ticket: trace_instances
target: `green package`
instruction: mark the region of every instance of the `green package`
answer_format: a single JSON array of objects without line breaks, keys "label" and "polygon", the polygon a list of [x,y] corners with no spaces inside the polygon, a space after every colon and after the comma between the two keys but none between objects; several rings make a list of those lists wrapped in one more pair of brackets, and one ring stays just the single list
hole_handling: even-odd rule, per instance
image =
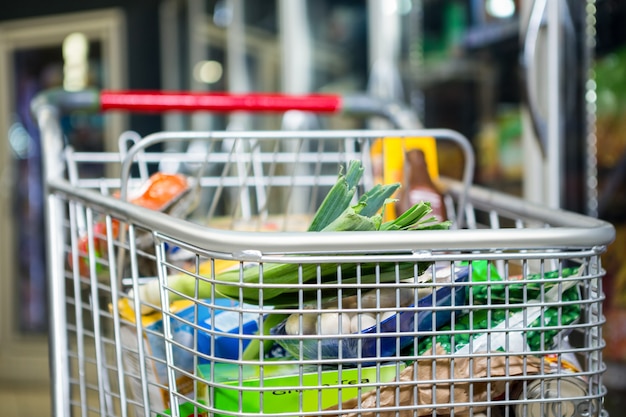
[{"label": "green package", "polygon": [[[316,366],[300,366],[295,360],[294,363],[268,364],[262,367],[263,378],[259,366],[251,365],[241,366],[237,364],[220,363],[200,365],[198,369],[199,376],[208,382],[198,391],[205,401],[211,396],[216,409],[225,411],[261,414],[313,412],[325,409],[369,391],[375,389],[375,384],[393,381],[405,366],[401,363],[339,370],[335,369],[318,371]],[[213,387],[210,394],[209,384]],[[210,378],[212,370],[215,376]]]},{"label": "green package", "polygon": [[[542,308],[540,302],[549,291],[556,292],[559,279],[573,276],[578,273],[578,268],[564,268],[559,271],[552,271],[541,274],[529,274],[523,282],[503,281],[493,266],[485,261],[472,262],[472,283],[484,282],[486,284],[469,286],[467,299],[472,301],[472,310],[457,316],[453,323],[439,329],[440,333],[434,337],[434,343],[449,353],[468,352],[470,339],[477,345],[472,347],[477,352],[481,344],[475,341],[482,340],[489,348],[485,350],[517,352],[546,350],[554,346],[555,338],[567,326],[577,321],[580,316],[580,306],[576,301],[580,300],[579,288],[571,280],[563,286],[564,290],[557,300],[563,305]],[[432,349],[433,337],[427,337],[422,339],[418,347],[419,354],[424,354]],[[525,320],[530,309],[541,310],[539,316],[529,321]],[[525,304],[523,308],[514,305]],[[487,336],[490,340],[485,342]]]}]

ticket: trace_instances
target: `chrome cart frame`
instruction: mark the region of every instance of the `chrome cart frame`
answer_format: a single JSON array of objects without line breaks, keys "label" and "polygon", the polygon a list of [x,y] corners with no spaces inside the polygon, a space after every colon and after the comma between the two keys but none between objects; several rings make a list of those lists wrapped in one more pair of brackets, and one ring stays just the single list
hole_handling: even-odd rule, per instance
[{"label": "chrome cart frame", "polygon": [[[45,157],[52,380],[54,415],[202,415],[247,416],[255,415],[324,416],[342,415],[569,416],[604,415],[602,315],[602,254],[614,238],[614,228],[604,221],[569,212],[551,209],[472,185],[473,157],[469,143],[457,132],[440,129],[238,132],[159,132],[131,142],[123,135],[119,152],[83,153],[65,147],[58,117],[71,109],[161,111],[176,109],[184,111],[283,111],[288,108],[360,114],[394,114],[373,101],[345,100],[339,97],[256,97],[239,101],[219,96],[215,108],[210,95],[95,92],[71,93],[42,94],[32,105],[40,127]],[[364,170],[355,198],[373,187],[372,142],[410,138],[434,138],[437,144],[446,140],[460,146],[465,166],[460,180],[442,178],[451,226],[448,230],[310,232],[306,227],[321,200],[352,160],[360,160]],[[185,199],[177,200],[177,214],[152,210],[129,201],[166,162],[173,160],[190,183]],[[205,142],[204,152],[163,153],[165,143]],[[83,164],[102,165],[102,177],[83,177]],[[322,314],[333,314],[337,329],[326,332],[321,323]],[[316,321],[313,333],[304,332],[305,321],[312,316]],[[347,331],[344,318],[357,321],[360,330]],[[286,321],[293,317],[296,330],[286,331]],[[271,274],[274,268],[290,272],[277,277]],[[373,325],[364,328],[367,313]]]}]

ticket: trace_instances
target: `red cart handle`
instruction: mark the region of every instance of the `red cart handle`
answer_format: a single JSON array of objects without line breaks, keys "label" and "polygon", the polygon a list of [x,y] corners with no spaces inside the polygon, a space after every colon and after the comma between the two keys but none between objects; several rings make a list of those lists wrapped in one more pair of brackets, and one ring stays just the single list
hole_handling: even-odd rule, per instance
[{"label": "red cart handle", "polygon": [[284,112],[290,110],[298,110],[322,113],[338,113],[342,107],[342,100],[340,96],[334,95],[294,95],[251,93],[242,94],[148,91],[115,91],[103,90],[100,94],[100,106],[102,111],[113,110],[122,110],[146,112],[185,111],[200,111],[223,112],[243,111],[250,112]]},{"label": "red cart handle", "polygon": [[205,92],[179,92],[136,90],[123,90],[119,91],[90,89],[73,92],[69,92],[58,88],[41,92],[30,104],[34,115],[43,107],[51,106],[62,113],[74,110],[105,111],[154,112],[158,113],[171,111],[190,112],[204,111],[213,112],[285,112],[291,110],[297,110],[318,113],[335,114],[340,113],[355,116],[379,116],[387,119],[397,128],[419,128],[419,123],[413,111],[399,103],[383,101],[365,94],[347,95],[322,94],[292,95],[273,93],[249,93],[241,94]]}]

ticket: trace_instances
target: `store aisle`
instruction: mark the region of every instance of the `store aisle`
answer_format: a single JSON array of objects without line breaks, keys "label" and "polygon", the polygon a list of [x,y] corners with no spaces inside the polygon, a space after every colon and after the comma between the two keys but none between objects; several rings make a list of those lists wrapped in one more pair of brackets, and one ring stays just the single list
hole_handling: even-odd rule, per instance
[{"label": "store aisle", "polygon": [[35,386],[30,386],[26,385],[14,386],[6,384],[0,386],[0,402],[2,410],[2,415],[6,417],[16,417],[29,416],[48,417],[51,415],[51,410],[49,389],[47,385]]}]

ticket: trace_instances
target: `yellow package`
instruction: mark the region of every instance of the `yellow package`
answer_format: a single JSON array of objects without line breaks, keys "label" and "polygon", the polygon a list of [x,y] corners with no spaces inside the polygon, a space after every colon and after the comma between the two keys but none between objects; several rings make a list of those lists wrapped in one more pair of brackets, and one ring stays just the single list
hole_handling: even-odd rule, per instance
[{"label": "yellow package", "polygon": [[[406,151],[414,149],[419,149],[423,151],[425,156],[430,177],[435,181],[439,176],[438,162],[436,140],[432,137],[385,137],[378,140],[372,145],[371,152],[374,163],[374,177],[376,183],[389,184],[399,182],[404,185],[405,173],[405,155]],[[394,204],[391,204],[385,207],[385,221],[394,219],[397,215]],[[398,191],[394,197],[398,199]]]}]

